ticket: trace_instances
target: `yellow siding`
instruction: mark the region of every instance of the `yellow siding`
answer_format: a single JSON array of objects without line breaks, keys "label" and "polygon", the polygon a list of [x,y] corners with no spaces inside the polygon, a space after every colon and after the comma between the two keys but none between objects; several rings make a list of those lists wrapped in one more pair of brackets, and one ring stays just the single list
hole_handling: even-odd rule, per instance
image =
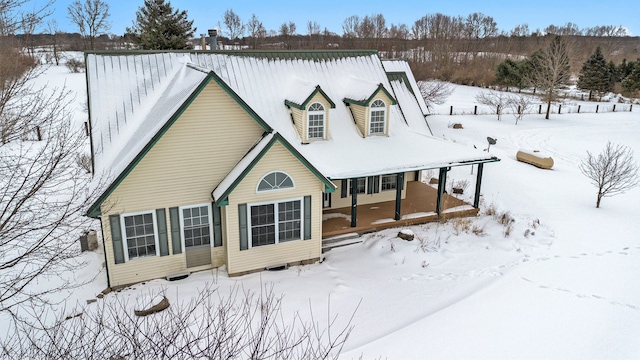
[{"label": "yellow siding", "polygon": [[[308,139],[307,126],[307,110],[301,110],[295,108],[291,108],[292,115],[294,122],[296,128],[301,139],[303,143],[307,143],[311,141]],[[329,132],[330,106],[329,102],[318,92],[307,104],[307,108],[308,110],[308,106],[316,102],[321,103],[325,108],[325,140],[329,138]],[[313,141],[319,141],[317,140],[310,140]]]},{"label": "yellow siding", "polygon": [[[357,201],[358,205],[363,205],[388,201],[395,201],[396,195],[395,189],[372,194],[357,194]],[[333,209],[347,207],[351,207],[352,200],[350,195],[344,198],[341,198],[342,188],[341,190],[342,181],[336,180],[332,181],[339,187],[332,193],[331,206],[332,207],[324,209]],[[413,172],[405,172],[404,185],[401,196],[403,200],[406,196],[407,182],[413,180],[415,176]]]},{"label": "yellow siding", "polygon": [[[349,104],[355,121],[359,129],[364,137],[370,136],[369,130],[370,120],[370,108],[354,104]],[[391,103],[391,99],[383,92],[379,89],[371,102],[375,101],[376,99],[380,99],[384,101],[386,105],[386,110],[385,135],[389,135],[389,115]],[[381,136],[379,135],[373,135],[376,136]]]},{"label": "yellow siding", "polygon": [[306,142],[306,131],[304,130],[306,127],[306,111],[297,109],[295,108],[290,108],[292,115],[293,121],[302,142]]},{"label": "yellow siding", "polygon": [[[114,263],[108,215],[119,214],[166,208],[170,252],[172,252],[168,207],[196,204],[210,203],[212,190],[235,165],[261,135],[263,130],[222,88],[212,82],[202,91],[198,97],[138,164],[105,202],[102,207],[102,218],[110,280],[113,286],[122,285],[165,276],[185,271],[186,265],[184,254],[136,259],[122,264]],[[212,268],[224,264],[224,247],[212,248]]]},{"label": "yellow siding", "polygon": [[[321,254],[322,192],[324,188],[322,183],[280,143],[276,142],[272,147],[229,196],[229,205],[225,207],[226,224],[227,250],[228,256],[227,265],[228,273],[232,275],[254,270],[260,270],[266,267],[318,258]],[[293,241],[277,244],[261,246],[240,251],[239,238],[238,205],[243,203],[247,204],[272,201],[302,198],[309,194],[312,198],[311,239]],[[256,188],[259,181],[265,175],[273,171],[281,171],[287,173],[294,180],[295,188],[262,192],[257,194]]]}]

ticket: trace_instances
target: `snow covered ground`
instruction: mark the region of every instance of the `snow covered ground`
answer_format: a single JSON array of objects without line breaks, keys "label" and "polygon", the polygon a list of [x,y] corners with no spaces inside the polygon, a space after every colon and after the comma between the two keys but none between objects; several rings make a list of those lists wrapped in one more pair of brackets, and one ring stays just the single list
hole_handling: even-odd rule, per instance
[{"label": "snow covered ground", "polygon": [[[640,161],[640,111],[617,113],[552,115],[551,120],[544,120],[544,115],[527,115],[516,126],[513,116],[505,114],[500,122],[493,116],[459,116],[437,115],[427,118],[435,135],[469,147],[486,148],[488,135],[498,140],[489,150],[503,161],[485,166],[481,215],[477,218],[407,227],[417,236],[411,243],[396,237],[399,228],[366,235],[363,243],[335,249],[326,253],[322,263],[229,278],[223,268],[195,273],[180,281],[155,280],[106,295],[102,301],[115,297],[129,298],[132,311],[139,296],[163,290],[172,305],[187,300],[208,282],[216,284],[222,293],[228,293],[237,282],[244,288],[259,291],[262,286],[273,285],[276,293],[283,294],[284,315],[291,316],[296,312],[308,319],[310,307],[317,322],[326,324],[327,317],[338,315],[337,329],[346,323],[356,308],[353,331],[345,346],[342,358],[437,359],[483,358],[498,359],[565,359],[640,358],[640,187],[616,197],[604,199],[599,210],[595,208],[596,190],[579,171],[578,166],[588,150],[597,154],[610,141],[630,146]],[[74,302],[92,309],[85,303],[107,285],[99,251],[82,256],[92,264],[82,271],[82,278],[98,273],[95,281],[68,296],[67,308]],[[519,148],[538,149],[553,157],[555,164],[552,170],[542,170],[515,160]],[[477,88],[457,87],[444,107],[472,105]],[[470,195],[476,177],[467,167],[454,169],[449,175],[451,181],[470,180]],[[80,74],[66,77],[71,89],[81,88],[84,80]],[[51,68],[51,80],[60,81],[64,68]],[[86,100],[80,90],[77,100],[79,108]],[[462,123],[463,129],[450,128],[451,123]]]}]

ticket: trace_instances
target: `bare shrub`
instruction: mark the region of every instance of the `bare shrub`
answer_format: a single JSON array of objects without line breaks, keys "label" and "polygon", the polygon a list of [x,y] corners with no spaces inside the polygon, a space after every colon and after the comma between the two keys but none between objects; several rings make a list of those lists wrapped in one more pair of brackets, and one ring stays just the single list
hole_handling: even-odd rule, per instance
[{"label": "bare shrub", "polygon": [[511,109],[514,116],[516,120],[515,124],[517,125],[519,120],[521,120],[525,115],[531,111],[534,105],[532,98],[530,96],[523,94],[518,94],[510,97],[508,101],[508,105]]},{"label": "bare shrub", "polygon": [[418,85],[421,94],[426,104],[430,108],[435,105],[439,105],[444,103],[454,90],[450,83],[441,81],[437,81],[422,81],[418,83]]},{"label": "bare shrub", "polygon": [[125,299],[116,293],[98,302],[96,308],[85,310],[81,316],[74,316],[67,320],[61,320],[51,327],[17,327],[1,343],[4,354],[11,358],[37,358],[56,359],[63,358],[110,359],[151,359],[186,358],[230,359],[234,358],[253,359],[277,358],[282,359],[337,359],[353,328],[351,324],[355,311],[346,323],[328,311],[326,328],[321,327],[310,308],[310,321],[305,321],[297,312],[287,321],[282,309],[282,298],[275,295],[272,288],[265,288],[258,294],[235,287],[228,296],[222,296],[211,285],[207,285],[190,301],[172,305],[164,311],[145,317],[135,317]]},{"label": "bare shrub", "polygon": [[638,166],[633,156],[633,152],[628,146],[618,145],[608,142],[603,151],[596,156],[587,151],[587,159],[583,160],[579,167],[582,172],[598,190],[596,204],[596,208],[599,208],[603,197],[609,197],[623,193],[637,185],[640,180],[638,176]]},{"label": "bare shrub", "polygon": [[497,119],[500,120],[503,112],[505,108],[509,104],[510,98],[508,94],[501,91],[487,90],[481,92],[477,94],[475,98],[478,103],[489,106],[494,113],[497,115]]},{"label": "bare shrub", "polygon": [[84,153],[80,153],[76,155],[76,164],[87,173],[91,173],[92,169],[92,163],[91,156],[88,154]]},{"label": "bare shrub", "polygon": [[82,61],[75,59],[76,58],[71,58],[66,61],[66,65],[70,72],[75,73],[79,73],[84,71],[85,67],[85,63]]},{"label": "bare shrub", "polygon": [[497,208],[495,204],[493,202],[487,206],[484,210],[484,214],[488,216],[493,216],[497,214]]},{"label": "bare shrub", "polygon": [[455,235],[457,236],[463,233],[468,232],[471,230],[472,221],[470,218],[462,217],[457,217],[459,218],[454,218],[452,221]]},{"label": "bare shrub", "polygon": [[474,223],[471,229],[471,232],[477,236],[482,236],[486,234],[485,229],[485,225],[479,225],[476,223]]}]

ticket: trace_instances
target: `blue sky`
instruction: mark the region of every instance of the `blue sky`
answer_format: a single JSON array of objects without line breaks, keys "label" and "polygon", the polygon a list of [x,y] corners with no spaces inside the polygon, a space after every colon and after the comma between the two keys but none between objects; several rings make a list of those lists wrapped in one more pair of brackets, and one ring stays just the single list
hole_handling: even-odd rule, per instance
[{"label": "blue sky", "polygon": [[[500,30],[511,30],[515,25],[527,23],[532,31],[538,28],[543,29],[550,24],[561,25],[571,22],[582,28],[600,25],[621,25],[627,27],[634,36],[640,36],[640,21],[637,0],[618,0],[607,6],[601,1],[586,0],[578,1],[547,0],[527,1],[510,0],[486,1],[477,1],[449,0],[429,1],[371,0],[367,1],[353,0],[326,0],[318,2],[296,1],[249,1],[175,0],[170,3],[179,10],[187,10],[189,17],[197,28],[196,34],[205,33],[208,28],[217,27],[222,23],[222,14],[231,7],[245,22],[255,13],[268,30],[277,30],[283,22],[292,21],[296,23],[298,33],[305,34],[307,21],[313,20],[319,23],[322,29],[326,28],[335,33],[342,34],[342,24],[344,19],[352,15],[362,16],[380,13],[384,14],[387,25],[405,23],[410,27],[414,21],[426,14],[439,13],[465,16],[471,13],[480,12],[493,17]],[[111,33],[122,34],[127,26],[131,26],[137,8],[143,5],[143,0],[105,0],[110,5],[112,26]],[[72,32],[77,30],[68,21],[66,8],[74,0],[58,0],[54,3],[55,11],[53,16],[63,30]]]}]

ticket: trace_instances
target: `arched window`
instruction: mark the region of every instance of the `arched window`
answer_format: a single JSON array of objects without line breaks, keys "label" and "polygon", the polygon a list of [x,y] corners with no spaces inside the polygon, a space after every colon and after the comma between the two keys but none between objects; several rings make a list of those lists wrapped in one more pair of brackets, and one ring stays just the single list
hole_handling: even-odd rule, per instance
[{"label": "arched window", "polygon": [[324,139],[325,135],[325,109],[323,105],[317,102],[310,105],[307,112],[307,137],[309,140],[320,139]]},{"label": "arched window", "polygon": [[386,105],[384,101],[379,99],[376,99],[371,103],[370,108],[370,125],[369,134],[385,134]]},{"label": "arched window", "polygon": [[269,173],[262,178],[259,183],[257,188],[257,192],[290,188],[294,188],[294,183],[291,177],[285,173],[277,171]]}]

